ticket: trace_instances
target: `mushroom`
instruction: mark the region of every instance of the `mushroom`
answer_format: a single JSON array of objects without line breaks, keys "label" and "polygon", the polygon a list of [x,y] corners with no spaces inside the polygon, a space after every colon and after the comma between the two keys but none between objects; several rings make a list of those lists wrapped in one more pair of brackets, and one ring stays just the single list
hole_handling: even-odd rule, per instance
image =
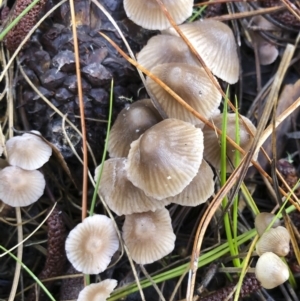
[{"label": "mushroom", "polygon": [[150,99],[144,99],[136,102],[125,108],[120,112],[111,130],[108,143],[108,150],[110,157],[126,157],[129,151],[131,142],[137,139],[149,128],[158,122],[162,121],[162,118],[154,107]]},{"label": "mushroom", "polygon": [[37,131],[32,131],[33,134],[26,133],[21,136],[16,136],[10,139],[6,142],[6,146],[7,154],[8,158],[7,159],[10,165],[17,166],[27,170],[34,170],[39,168],[43,166],[49,159],[52,153],[52,149],[41,137],[36,136],[41,134]]},{"label": "mushroom", "polygon": [[[254,43],[256,43],[258,52],[259,61],[261,65],[268,65],[274,62],[278,56],[279,52],[276,46],[265,39],[264,40],[263,36],[258,33],[254,31],[252,33],[252,38]],[[263,30],[274,31],[278,31],[278,27],[277,27],[266,19],[261,16],[255,16],[252,20],[253,24],[254,24],[259,28]]]},{"label": "mushroom", "polygon": [[[99,192],[103,197],[108,206],[112,210],[118,215],[126,215],[134,213],[150,211],[154,211],[159,208],[162,208],[171,202],[165,199],[159,201],[151,197],[147,197],[143,191],[135,186],[128,180],[125,168],[126,158],[112,158],[104,162],[104,165],[99,188]],[[101,165],[96,168],[95,175],[95,180],[98,178],[101,167]]]},{"label": "mushroom", "polygon": [[271,252],[267,252],[260,256],[256,265],[255,270],[255,274],[257,278],[260,282],[262,286],[267,289],[271,289],[276,287],[284,283],[289,277],[289,271],[287,267],[279,257],[275,254]]},{"label": "mushroom", "polygon": [[285,227],[279,226],[278,227],[269,229],[269,230],[263,233],[261,237],[257,243],[256,248],[257,254],[260,256],[265,253],[268,252],[272,252],[279,256],[285,256],[289,253],[290,249],[290,235],[288,231]]},{"label": "mushroom", "polygon": [[94,215],[84,219],[83,222],[79,223],[69,234],[66,240],[65,247],[67,257],[75,269],[86,274],[97,274],[105,270],[110,262],[113,255],[117,250],[119,246],[119,242],[115,228],[111,219],[104,215]]},{"label": "mushroom", "polygon": [[183,189],[183,191],[174,197],[170,197],[166,199],[172,203],[175,203],[184,206],[189,206],[194,207],[207,201],[209,197],[213,194],[214,190],[214,182],[213,178],[214,174],[208,163],[203,159],[197,174],[189,185]]},{"label": "mushroom", "polygon": [[[204,158],[215,168],[219,170],[221,166],[221,147],[220,142],[221,138],[217,132],[206,125],[205,125],[203,129],[205,147],[204,148]],[[250,149],[253,138],[248,132],[244,124],[241,119],[239,119],[240,141],[240,146],[246,153]],[[232,140],[236,141],[236,117],[235,113],[228,113],[227,116],[227,134]],[[228,158],[231,162],[234,162],[235,148],[228,142],[226,142],[226,154]],[[222,122],[223,114],[212,117],[212,122],[216,128],[222,129]],[[249,119],[243,116],[243,120],[252,133],[255,134],[256,128]],[[227,160],[227,170],[232,172],[232,166]]]},{"label": "mushroom", "polygon": [[24,170],[18,167],[14,166],[10,166],[3,168],[0,172],[0,199],[5,203],[13,207],[20,207],[27,206],[37,201],[43,194],[46,183],[43,175],[40,171],[34,170]]},{"label": "mushroom", "polygon": [[[182,98],[199,113],[207,118],[211,117],[213,115],[220,105],[222,96],[218,90],[211,81],[202,67],[198,66],[194,66],[182,63],[170,63],[168,64],[161,64],[151,69],[151,72],[166,84],[171,89]],[[199,124],[199,119],[187,110],[183,108],[181,104],[176,101],[172,96],[153,80],[148,77],[146,82],[149,89],[155,96],[162,108],[170,118],[176,118],[195,124]]]},{"label": "mushroom", "polygon": [[175,119],[166,119],[161,122],[148,129],[140,138],[132,143],[125,168],[127,172],[128,179],[136,186],[144,191],[146,195],[159,200],[176,195],[182,191],[192,180],[196,176],[202,160],[203,146],[203,137],[201,129],[197,129],[192,125],[183,121]]},{"label": "mushroom", "polygon": [[237,83],[239,76],[239,63],[234,36],[230,27],[223,23],[215,20],[206,19],[180,25],[179,27],[184,34],[200,55],[204,62],[214,75],[231,84]]},{"label": "mushroom", "polygon": [[263,212],[256,215],[255,220],[255,227],[260,237],[263,234],[270,224],[275,218],[275,220],[271,228],[275,228],[279,226],[280,225],[280,221],[277,217],[276,220],[275,217],[275,215],[267,212]]},{"label": "mushroom", "polygon": [[90,284],[87,286],[79,293],[77,301],[105,301],[110,295],[117,285],[117,280],[111,279],[107,279],[98,283],[94,283]]},{"label": "mushroom", "polygon": [[123,238],[126,245],[132,258],[136,263],[143,264],[148,264],[160,259],[173,251],[176,238],[172,228],[170,215],[167,209],[163,208],[153,212],[137,213],[125,216],[125,221],[123,227]]},{"label": "mushroom", "polygon": [[[156,0],[124,0],[124,8],[127,15],[133,22],[139,25],[144,28],[154,30],[162,30],[167,28],[171,26],[169,21],[160,7]],[[192,15],[193,5],[193,0],[165,0],[164,4],[166,8],[176,23],[179,24],[186,20],[190,16]]]},{"label": "mushroom", "polygon": [[169,35],[157,35],[148,40],[147,44],[137,55],[137,59],[138,63],[150,71],[154,67],[160,64],[173,63],[184,63],[192,65],[197,65],[201,66],[200,62],[196,58],[191,52],[186,44],[180,37]]}]

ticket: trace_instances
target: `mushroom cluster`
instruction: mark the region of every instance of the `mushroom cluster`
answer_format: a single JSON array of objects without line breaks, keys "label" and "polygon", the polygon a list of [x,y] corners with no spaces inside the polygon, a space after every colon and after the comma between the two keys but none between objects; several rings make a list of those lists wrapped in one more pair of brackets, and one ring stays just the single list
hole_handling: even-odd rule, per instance
[{"label": "mushroom cluster", "polygon": [[[171,203],[175,203],[187,206],[196,206],[206,201],[212,194],[214,190],[213,172],[210,167],[203,159],[203,135],[202,130],[187,122],[173,118],[162,120],[149,99],[137,101],[137,102],[122,110],[112,128],[111,135],[111,141],[108,147],[109,153],[111,158],[105,161],[103,166],[98,166],[95,172],[95,179],[98,178],[100,170],[102,169],[102,176],[99,188],[99,193],[104,199],[110,209],[118,215],[125,215],[125,220],[123,228],[123,239],[134,261],[141,264],[148,264],[160,259],[171,252],[174,248],[175,238],[172,227],[169,213],[165,206]],[[123,157],[114,157],[114,154],[119,154]]]},{"label": "mushroom cluster", "polygon": [[[261,282],[262,288],[271,289],[284,283],[289,277],[289,271],[287,265],[281,260],[279,256],[284,257],[290,252],[290,236],[288,230],[284,227],[280,226],[280,222],[272,213],[261,213],[256,216],[255,222],[255,226],[260,237],[259,241],[257,242],[256,249],[257,254],[260,256],[255,267],[255,272],[257,279]],[[266,231],[269,225],[275,218],[275,220],[271,228]]]},{"label": "mushroom cluster", "polygon": [[8,140],[5,146],[7,158],[3,167],[0,171],[0,199],[5,203],[13,207],[18,207],[27,206],[37,201],[43,194],[45,186],[45,181],[44,176],[38,169],[42,167],[49,159],[52,153],[52,149],[50,145],[45,142],[41,137],[40,133],[36,131],[32,131],[21,136],[16,136]]},{"label": "mushroom cluster", "polygon": [[[147,78],[147,86],[167,115],[167,119],[162,118],[150,99],[139,100],[123,109],[119,114],[111,130],[108,145],[109,159],[95,169],[95,179],[101,178],[98,192],[111,210],[120,216],[125,216],[122,232],[123,239],[133,260],[139,264],[149,264],[173,252],[176,238],[172,228],[172,222],[169,212],[165,207],[171,203],[187,206],[196,206],[207,201],[214,193],[214,173],[206,159],[218,170],[220,159],[213,160],[205,150],[210,140],[214,140],[214,151],[220,153],[219,137],[209,138],[211,134],[191,113],[186,111],[155,82],[151,78]],[[218,120],[222,119],[219,109],[222,97],[217,87],[213,84],[203,68],[180,37],[167,27],[171,26],[155,0],[136,1],[124,0],[124,6],[128,17],[145,28],[165,30],[163,34],[153,37],[137,56],[138,62],[149,70],[202,115],[213,120],[219,128]],[[105,270],[119,245],[115,231],[111,226],[111,220],[104,216],[96,215],[87,218],[71,231],[66,241],[66,249],[67,257],[76,269],[84,273],[95,274]],[[233,33],[227,25],[216,21],[205,20],[179,26],[201,56],[214,75],[231,84],[237,82],[239,75],[239,65]],[[181,23],[191,15],[193,2],[189,0],[168,0],[163,2],[177,24]],[[242,147],[247,151],[252,141],[251,135],[246,131],[240,133]],[[245,123],[248,130],[255,132],[255,127],[244,117],[239,128],[242,129]],[[90,291],[98,291],[98,284],[86,288],[80,295],[84,295]],[[233,150],[228,145],[229,161]],[[235,121],[229,114],[228,123]],[[235,140],[235,129],[230,133]]]},{"label": "mushroom cluster", "polygon": [[[204,127],[196,117],[186,110],[151,78],[147,78],[146,85],[168,117],[163,120],[150,99],[144,99],[136,102],[123,109],[118,116],[112,128],[108,144],[109,159],[104,162],[103,166],[98,166],[94,174],[97,180],[102,169],[102,175],[98,192],[112,211],[119,215],[126,215],[123,227],[123,238],[133,260],[141,264],[152,263],[173,251],[175,239],[169,213],[165,207],[172,202],[184,206],[196,206],[207,201],[214,191],[214,173],[207,161],[217,169],[220,169],[220,142],[215,132]],[[167,27],[171,26],[156,1],[140,1],[124,0],[124,7],[128,17],[138,24],[146,28],[163,30],[162,34],[152,37],[137,56],[138,63],[146,68],[207,119],[211,119],[220,128],[218,121],[223,119],[219,112],[222,96],[192,52],[178,34]],[[230,28],[221,22],[209,20],[204,20],[178,26],[189,40],[214,75],[231,84],[237,82],[239,75],[239,64],[234,37]],[[193,2],[184,0],[178,1],[168,0],[163,3],[177,24],[182,23],[191,13]],[[255,128],[248,119],[244,118],[240,123],[241,146],[247,151],[250,146]],[[235,114],[229,114],[228,122],[230,127],[235,125]],[[231,162],[233,149],[228,146],[228,158]],[[210,158],[210,147],[219,158]],[[230,130],[231,138],[235,139],[235,130]],[[183,16],[177,18],[178,10]],[[209,143],[214,143],[212,147]]]}]

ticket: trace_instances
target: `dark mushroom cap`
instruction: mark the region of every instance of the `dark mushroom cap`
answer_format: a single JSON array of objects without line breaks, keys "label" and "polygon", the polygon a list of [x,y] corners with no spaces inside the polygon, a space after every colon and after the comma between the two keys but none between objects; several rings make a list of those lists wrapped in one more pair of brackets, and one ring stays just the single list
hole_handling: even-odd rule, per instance
[{"label": "dark mushroom cap", "polygon": [[127,162],[125,166],[128,178],[134,185],[143,190],[145,194],[159,200],[176,195],[182,191],[192,180],[196,176],[202,160],[203,146],[203,137],[201,129],[197,129],[193,125],[183,121],[175,119],[166,119],[161,122],[148,129],[140,138],[132,143]]}]

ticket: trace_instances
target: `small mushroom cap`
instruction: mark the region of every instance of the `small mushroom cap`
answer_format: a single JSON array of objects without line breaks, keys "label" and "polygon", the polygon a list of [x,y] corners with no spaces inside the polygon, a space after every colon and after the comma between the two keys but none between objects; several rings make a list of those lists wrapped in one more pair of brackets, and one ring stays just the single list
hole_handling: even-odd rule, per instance
[{"label": "small mushroom cap", "polygon": [[159,200],[176,195],[182,191],[192,180],[196,176],[202,160],[203,146],[203,137],[201,129],[197,129],[191,124],[175,119],[166,119],[147,130],[138,140],[132,143],[127,162],[125,166],[128,178],[134,185],[143,190],[145,194]]},{"label": "small mushroom cap", "polygon": [[[6,148],[8,157],[8,161],[10,165],[17,166],[27,170],[34,170],[39,168],[43,166],[49,159],[52,153],[52,148],[38,136],[26,133],[21,136],[16,136],[8,140],[6,144]],[[40,134],[40,133],[36,131],[31,131],[35,133]]]},{"label": "small mushroom cap", "polygon": [[289,277],[289,271],[287,267],[279,257],[275,254],[271,252],[267,252],[260,256],[257,262],[255,270],[255,274],[257,278],[260,282],[262,286],[267,289],[272,289],[284,283]]},{"label": "small mushroom cap", "polygon": [[207,66],[212,72],[216,76],[229,83],[233,84],[237,82],[239,77],[239,63],[234,36],[229,26],[221,22],[214,20],[205,19],[191,23],[183,24],[179,26],[185,36],[189,39],[190,42],[195,48]]},{"label": "small mushroom cap", "polygon": [[175,240],[176,238],[172,228],[170,215],[167,209],[163,208],[152,212],[138,213],[126,216],[123,228],[123,238],[132,258],[136,263],[143,264],[148,264],[160,259],[173,251],[175,244]]},{"label": "small mushroom cap", "polygon": [[108,149],[110,157],[127,157],[130,148],[130,144],[135,140],[136,140],[149,128],[155,124],[163,120],[154,107],[150,99],[145,99],[136,102],[125,108],[120,112],[111,130],[108,143]]},{"label": "small mushroom cap", "polygon": [[75,269],[86,274],[97,274],[103,272],[109,264],[113,255],[117,250],[119,246],[119,242],[115,228],[111,219],[104,215],[94,215],[84,219],[83,222],[79,223],[69,234],[66,240],[65,247],[67,257]]},{"label": "small mushroom cap", "polygon": [[[100,183],[99,192],[103,197],[108,206],[112,210],[118,215],[126,215],[134,213],[150,211],[154,211],[159,208],[162,208],[171,202],[165,199],[159,201],[151,197],[147,197],[143,191],[135,186],[128,180],[125,168],[126,158],[112,158],[104,162],[104,166]],[[97,167],[95,174],[95,180],[97,179],[101,168],[101,165]]]},{"label": "small mushroom cap", "polygon": [[[220,135],[216,131],[212,129],[205,125],[203,129],[205,147],[204,148],[204,158],[215,168],[219,170],[221,166],[221,148]],[[240,147],[247,153],[251,146],[253,139],[248,132],[243,123],[239,118],[240,140]],[[227,114],[227,134],[234,142],[236,139],[235,137],[236,133],[236,117],[234,113],[229,113],[231,114]],[[234,164],[235,149],[229,142],[226,142],[227,156],[231,161]],[[212,117],[211,119],[216,128],[222,129],[222,122],[223,114]],[[256,128],[249,119],[243,116],[244,122],[254,135],[256,131]],[[231,163],[227,162],[227,170],[232,171]],[[253,158],[255,160],[257,156]],[[243,157],[241,154],[241,158]]]},{"label": "small mushroom cap", "polygon": [[[255,227],[260,237],[263,234],[275,217],[275,215],[267,212],[264,212],[257,214],[255,218]],[[272,226],[272,228],[276,228],[276,227],[280,226],[280,221],[277,217]]]},{"label": "small mushroom cap", "polygon": [[0,199],[5,203],[13,207],[20,207],[27,206],[37,201],[43,194],[46,182],[42,173],[36,170],[28,171],[30,170],[24,170],[18,167],[14,166],[8,166],[0,171]]},{"label": "small mushroom cap", "polygon": [[[252,38],[255,42],[257,45],[258,54],[259,58],[259,61],[261,65],[268,65],[274,62],[278,56],[279,52],[276,46],[265,39],[258,33],[257,32],[253,32],[252,34]],[[278,31],[278,27],[277,27],[266,19],[261,16],[256,16],[251,20],[253,20],[253,24],[255,24],[258,28],[262,28],[263,30],[274,31]]]},{"label": "small mushroom cap", "polygon": [[196,58],[191,52],[185,42],[181,38],[177,36],[167,35],[157,35],[148,40],[147,45],[138,53],[137,58],[138,63],[150,71],[154,67],[160,64],[175,63],[184,63],[192,65],[197,65],[201,66],[200,62]]},{"label": "small mushroom cap", "polygon": [[197,174],[189,185],[183,189],[183,191],[177,195],[173,197],[167,198],[168,201],[184,206],[190,206],[194,207],[207,201],[209,197],[213,194],[214,190],[214,181],[213,179],[214,175],[212,170],[206,161],[203,159]]},{"label": "small mushroom cap", "polygon": [[[199,113],[207,118],[212,116],[220,105],[222,97],[219,91],[213,84],[202,67],[198,66],[194,66],[182,63],[171,63],[167,64],[161,64],[151,69],[151,72],[166,84],[170,88],[182,98]],[[155,96],[162,108],[170,118],[176,118],[195,124],[199,124],[199,119],[187,110],[184,109],[181,104],[177,102],[174,98],[152,79],[148,77],[147,80],[147,85],[150,90]]]},{"label": "small mushroom cap", "polygon": [[90,284],[83,289],[79,294],[77,301],[106,301],[107,299],[110,295],[117,285],[117,280],[113,279],[107,279],[98,283],[94,283]]},{"label": "small mushroom cap", "polygon": [[[127,15],[133,22],[139,25],[144,28],[154,30],[162,30],[167,28],[171,26],[171,25],[167,18],[164,14],[156,0],[124,0],[124,8]],[[179,24],[186,20],[188,17],[192,15],[193,5],[193,0],[165,0],[164,4],[170,14],[176,23]]]},{"label": "small mushroom cap", "polygon": [[285,256],[289,253],[290,249],[290,235],[288,231],[285,227],[279,226],[278,227],[269,229],[269,230],[263,233],[261,237],[257,243],[256,248],[257,254],[260,256],[265,253],[268,252],[272,252],[279,256]]}]

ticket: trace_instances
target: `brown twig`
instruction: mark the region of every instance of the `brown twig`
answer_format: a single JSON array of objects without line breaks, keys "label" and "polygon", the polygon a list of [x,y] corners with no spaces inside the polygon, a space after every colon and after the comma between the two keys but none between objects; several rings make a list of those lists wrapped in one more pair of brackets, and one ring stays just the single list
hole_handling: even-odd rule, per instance
[{"label": "brown twig", "polygon": [[81,121],[82,140],[83,148],[83,171],[82,204],[82,221],[86,217],[87,213],[87,203],[88,181],[88,158],[87,143],[85,119],[84,107],[82,90],[81,75],[80,66],[79,51],[77,35],[76,26],[75,12],[74,1],[70,0],[70,7],[72,26],[73,38],[74,46],[74,50],[76,69],[76,73],[78,85],[78,95],[80,111]]}]

